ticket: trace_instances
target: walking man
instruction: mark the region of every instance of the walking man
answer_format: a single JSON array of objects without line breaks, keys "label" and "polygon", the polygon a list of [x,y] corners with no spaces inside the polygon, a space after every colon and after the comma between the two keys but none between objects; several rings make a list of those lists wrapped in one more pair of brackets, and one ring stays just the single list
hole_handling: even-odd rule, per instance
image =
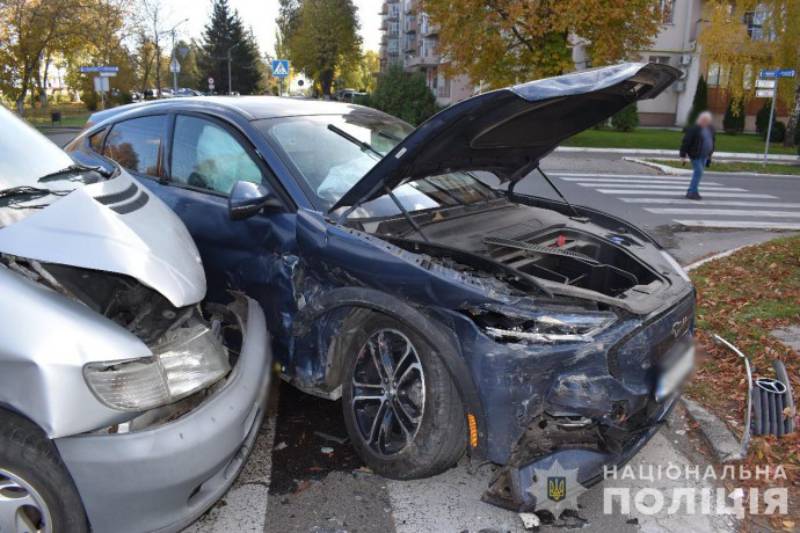
[{"label": "walking man", "polygon": [[699,186],[705,167],[710,166],[711,158],[715,148],[715,133],[712,123],[712,116],[710,112],[704,111],[698,117],[695,125],[688,128],[684,135],[680,149],[680,156],[684,165],[687,157],[691,160],[693,171],[692,178],[686,196],[689,200],[701,200],[702,198],[699,193]]}]

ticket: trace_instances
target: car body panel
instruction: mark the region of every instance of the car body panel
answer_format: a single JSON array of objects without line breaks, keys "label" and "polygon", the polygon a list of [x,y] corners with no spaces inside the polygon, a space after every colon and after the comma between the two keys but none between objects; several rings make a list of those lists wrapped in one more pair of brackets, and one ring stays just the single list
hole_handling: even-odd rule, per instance
[{"label": "car body panel", "polygon": [[84,501],[93,531],[100,533],[153,531],[170,532],[181,530],[205,512],[232,484],[252,449],[263,419],[271,366],[270,342],[263,313],[255,301],[248,300],[246,326],[242,348],[237,365],[223,387],[190,412],[178,419],[150,429],[121,434],[80,435],[55,439],[55,444]]},{"label": "car body panel", "polygon": [[161,293],[175,306],[180,307],[201,301],[205,296],[206,282],[200,255],[190,235],[179,218],[156,197],[146,193],[142,186],[124,171],[114,179],[80,187],[43,209],[0,230],[0,252],[40,261],[111,272],[130,276]]},{"label": "car body panel", "polygon": [[5,305],[0,306],[0,395],[0,405],[24,414],[39,426],[51,438],[85,432],[130,418],[130,414],[111,409],[100,402],[87,388],[82,371],[86,364],[100,360],[111,361],[151,356],[151,350],[133,334],[85,306],[28,279],[0,264],[0,284]]},{"label": "car body panel", "polygon": [[680,71],[667,65],[625,63],[530,82],[476,96],[453,105],[430,118],[398,144],[369,171],[331,209],[372,200],[406,181],[454,171],[491,171],[502,181],[519,181],[562,141],[606,119],[637,100],[654,98],[680,76]]}]

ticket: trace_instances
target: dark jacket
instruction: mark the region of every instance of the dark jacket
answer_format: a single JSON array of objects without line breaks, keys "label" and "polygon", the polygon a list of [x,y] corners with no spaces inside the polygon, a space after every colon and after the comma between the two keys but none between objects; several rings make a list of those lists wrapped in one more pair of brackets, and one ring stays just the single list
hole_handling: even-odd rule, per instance
[{"label": "dark jacket", "polygon": [[[701,157],[703,142],[701,130],[702,128],[696,124],[686,129],[680,148],[680,157],[684,158],[688,156],[691,159],[697,159]],[[713,127],[709,126],[709,128],[712,134],[712,147],[711,154],[709,154],[709,161],[715,149],[715,131]]]}]

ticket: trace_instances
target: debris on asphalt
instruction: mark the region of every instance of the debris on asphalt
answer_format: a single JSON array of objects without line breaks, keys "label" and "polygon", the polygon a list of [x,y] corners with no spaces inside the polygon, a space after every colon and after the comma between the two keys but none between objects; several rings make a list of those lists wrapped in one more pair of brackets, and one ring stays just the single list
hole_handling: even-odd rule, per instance
[{"label": "debris on asphalt", "polygon": [[638,518],[634,517],[627,520],[626,523],[630,525],[638,525],[639,523]]},{"label": "debris on asphalt", "polygon": [[533,531],[537,531],[539,528],[541,523],[538,516],[533,513],[519,513],[519,517],[522,520],[523,526],[526,530]]},{"label": "debris on asphalt", "polygon": [[323,454],[329,455],[334,453],[334,449],[331,447],[323,446],[325,447],[321,447],[320,450]]},{"label": "debris on asphalt", "polygon": [[281,442],[275,445],[273,449],[276,451],[279,451],[284,449],[288,447],[286,443],[287,442]]},{"label": "debris on asphalt", "polygon": [[314,434],[322,439],[337,443],[338,444],[343,444],[347,443],[349,439],[346,437],[341,437],[320,431],[314,431]]}]

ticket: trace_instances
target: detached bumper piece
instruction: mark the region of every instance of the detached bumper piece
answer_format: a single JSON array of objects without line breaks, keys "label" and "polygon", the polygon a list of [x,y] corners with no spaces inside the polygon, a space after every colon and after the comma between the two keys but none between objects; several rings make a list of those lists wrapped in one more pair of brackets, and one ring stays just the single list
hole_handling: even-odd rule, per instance
[{"label": "detached bumper piece", "polygon": [[786,369],[783,362],[775,360],[773,364],[777,379],[769,378],[756,378],[752,390],[752,397],[753,415],[751,429],[753,435],[774,435],[780,437],[793,433],[795,429],[794,424],[794,401],[791,386]]},{"label": "detached bumper piece", "polygon": [[553,417],[546,415],[535,417],[514,449],[509,463],[501,468],[482,497],[485,502],[517,512],[529,512],[535,510],[537,503],[532,486],[537,481],[536,472],[550,469],[557,461],[563,470],[577,470],[577,481],[586,488],[602,480],[604,466],[623,465],[635,455],[659,429],[677,400],[677,395],[664,403],[651,402],[648,406],[621,425],[606,421],[597,422],[583,417]]},{"label": "detached bumper piece", "polygon": [[167,420],[153,426],[118,434],[87,434],[54,440],[59,452],[74,480],[84,503],[92,529],[96,533],[114,532],[119,533],[150,531],[168,532],[179,531],[197,518],[219,499],[234,481],[250,452],[262,421],[271,368],[270,344],[263,312],[257,302],[247,299],[234,314],[241,319],[242,343],[238,359],[228,378],[197,406],[173,420]]}]

